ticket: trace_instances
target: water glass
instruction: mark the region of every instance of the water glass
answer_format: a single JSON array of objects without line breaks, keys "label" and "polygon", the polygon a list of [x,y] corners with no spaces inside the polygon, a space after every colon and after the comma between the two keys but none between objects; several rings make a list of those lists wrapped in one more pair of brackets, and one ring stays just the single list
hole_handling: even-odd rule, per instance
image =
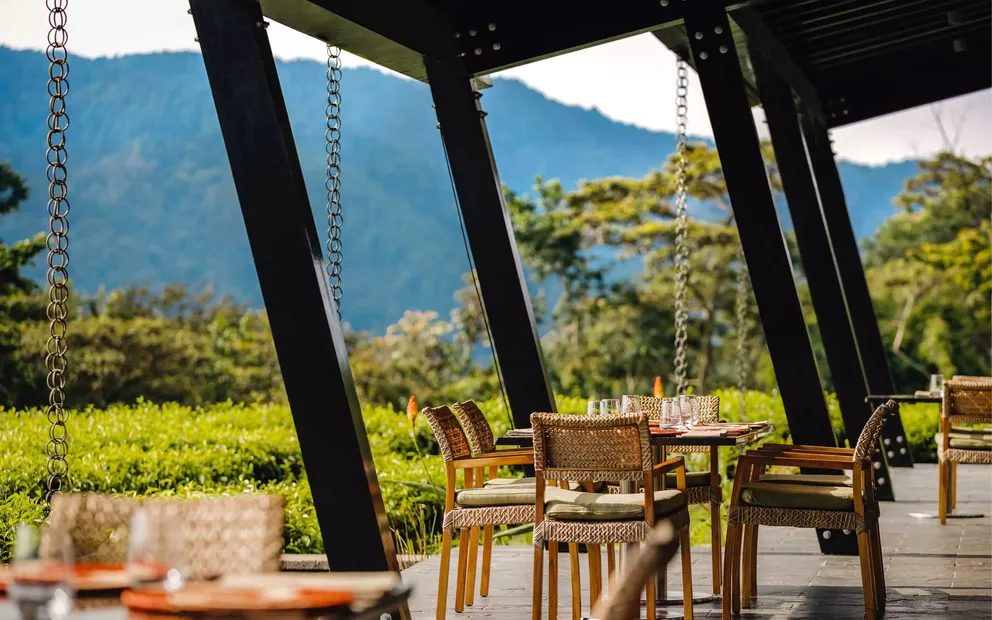
[{"label": "water glass", "polygon": [[640,401],[640,397],[635,395],[623,395],[621,402],[621,411],[625,414],[640,414],[642,411]]},{"label": "water glass", "polygon": [[930,378],[930,382],[929,391],[933,393],[942,393],[944,388],[944,376],[941,374],[931,374]]},{"label": "water glass", "polygon": [[41,537],[38,528],[27,524],[19,524],[16,529],[12,567],[13,579],[9,586],[9,594],[24,620],[65,620],[72,610],[75,591],[73,582],[74,562],[72,540],[67,530],[49,528],[46,532],[46,546],[44,558],[41,554]]},{"label": "water glass", "polygon": [[592,400],[587,402],[586,415],[598,415],[600,411],[600,400]]},{"label": "water glass", "polygon": [[153,515],[144,509],[137,509],[132,516],[129,535],[128,559],[128,568],[136,585],[153,583],[160,585],[168,591],[176,591],[184,586],[186,579],[186,569],[182,552],[183,546],[181,520],[168,518],[163,515]]},{"label": "water glass", "polygon": [[695,426],[700,423],[701,411],[701,400],[695,396],[687,396],[689,407],[689,416],[690,418],[689,422],[691,426]]},{"label": "water glass", "polygon": [[680,425],[682,428],[686,428],[690,426],[692,421],[691,406],[691,396],[679,396],[677,400],[680,420]]},{"label": "water glass", "polygon": [[600,401],[600,415],[615,415],[619,413],[620,409],[620,399],[604,399]]}]

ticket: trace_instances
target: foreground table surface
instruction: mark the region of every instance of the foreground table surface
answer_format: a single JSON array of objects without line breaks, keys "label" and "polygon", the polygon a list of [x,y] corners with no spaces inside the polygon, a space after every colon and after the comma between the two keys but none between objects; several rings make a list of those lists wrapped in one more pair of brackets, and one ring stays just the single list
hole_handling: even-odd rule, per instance
[{"label": "foreground table surface", "polygon": [[[769,424],[764,427],[745,434],[730,436],[691,437],[651,434],[650,440],[653,445],[670,447],[681,446],[709,446],[713,447],[730,446],[743,446],[759,440],[773,433],[775,429],[775,424]],[[529,435],[504,435],[496,439],[496,445],[528,447],[533,447],[533,438]]]}]

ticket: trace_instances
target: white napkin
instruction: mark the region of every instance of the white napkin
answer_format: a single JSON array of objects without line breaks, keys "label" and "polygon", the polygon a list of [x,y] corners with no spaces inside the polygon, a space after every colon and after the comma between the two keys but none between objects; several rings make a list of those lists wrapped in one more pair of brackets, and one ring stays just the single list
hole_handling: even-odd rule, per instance
[{"label": "white napkin", "polygon": [[684,438],[703,437],[720,437],[725,435],[727,431],[717,430],[710,431],[696,430],[691,430],[682,434],[680,437]]}]

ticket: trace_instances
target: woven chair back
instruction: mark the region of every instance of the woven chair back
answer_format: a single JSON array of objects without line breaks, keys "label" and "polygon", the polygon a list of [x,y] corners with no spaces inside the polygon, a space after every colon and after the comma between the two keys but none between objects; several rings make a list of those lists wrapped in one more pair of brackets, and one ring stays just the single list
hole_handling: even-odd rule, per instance
[{"label": "woven chair back", "polygon": [[481,410],[474,401],[470,400],[459,403],[455,403],[452,407],[456,416],[463,428],[469,444],[472,454],[476,456],[493,452],[496,448],[494,435],[491,426]]},{"label": "woven chair back", "polygon": [[593,481],[639,481],[653,465],[646,416],[622,414],[613,416],[578,416],[547,413],[535,413],[531,415],[534,438],[535,470],[541,472],[547,480]]},{"label": "woven chair back", "polygon": [[[664,398],[659,398],[644,396],[638,396],[637,400],[640,407],[640,412],[646,415],[649,420],[660,420],[661,418],[663,403],[672,401],[675,399],[670,397]],[[700,422],[706,424],[715,423],[719,421],[719,409],[720,401],[718,396],[701,396],[697,397],[700,402]],[[624,413],[632,413],[625,410]]]},{"label": "woven chair back", "polygon": [[867,461],[878,450],[880,434],[887,420],[898,412],[898,405],[894,400],[890,400],[877,407],[866,423],[858,439],[854,449],[854,461]]},{"label": "woven chair back", "polygon": [[966,416],[976,423],[987,421],[992,422],[992,377],[956,377],[944,382],[943,411],[946,416]]},{"label": "woven chair back", "polygon": [[423,408],[422,413],[427,420],[438,443],[443,460],[447,463],[457,459],[471,457],[471,452],[466,435],[452,411],[448,406]]},{"label": "woven chair back", "polygon": [[51,531],[68,532],[72,539],[73,551],[77,560],[89,562],[123,563],[127,558],[131,520],[136,510],[143,508],[154,522],[174,525],[181,558],[191,579],[199,579],[231,574],[248,574],[279,571],[283,543],[284,499],[275,495],[252,495],[221,497],[146,499],[87,493],[54,496],[49,521],[50,527],[41,540],[41,555],[46,558],[51,552]]}]

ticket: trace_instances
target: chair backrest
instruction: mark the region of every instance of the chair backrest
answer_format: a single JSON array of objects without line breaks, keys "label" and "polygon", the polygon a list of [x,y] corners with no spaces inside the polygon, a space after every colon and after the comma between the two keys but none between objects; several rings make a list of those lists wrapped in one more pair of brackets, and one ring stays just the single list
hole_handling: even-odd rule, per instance
[{"label": "chair backrest", "polygon": [[[718,396],[699,396],[700,404],[700,422],[708,424],[719,422],[719,405],[720,401]],[[645,414],[649,420],[661,420],[662,403],[673,401],[673,397],[659,398],[644,396],[637,397],[641,412]]]},{"label": "chair backrest", "polygon": [[853,460],[858,461],[869,460],[878,448],[881,431],[888,419],[898,413],[898,404],[891,399],[878,406],[864,426],[855,446]]},{"label": "chair backrest", "polygon": [[448,406],[423,408],[422,413],[427,420],[438,443],[441,454],[445,463],[458,459],[471,457],[470,447],[465,434],[457,419]]},{"label": "chair backrest", "polygon": [[461,424],[467,438],[472,454],[476,456],[495,451],[495,439],[490,425],[484,414],[474,401],[469,400],[460,403],[456,403],[452,407],[456,416]]},{"label": "chair backrest", "polygon": [[651,470],[653,463],[648,431],[647,418],[643,415],[579,416],[548,413],[533,413],[531,417],[534,440],[534,467],[548,480],[591,481],[638,481],[643,479],[645,472]]},{"label": "chair backrest", "polygon": [[40,552],[44,556],[51,554],[51,530],[68,532],[71,537],[75,558],[89,562],[121,563],[126,561],[132,515],[140,508],[146,510],[153,521],[175,525],[181,547],[180,555],[192,580],[227,574],[246,574],[279,571],[283,543],[284,499],[276,495],[244,495],[219,497],[143,499],[132,497],[116,497],[103,494],[85,493],[53,496],[49,527],[42,539]]},{"label": "chair backrest", "polygon": [[992,377],[955,377],[952,379],[945,381],[942,406],[943,414],[947,416],[967,416],[977,423],[984,422],[983,418],[988,418],[988,421],[992,421]]}]

